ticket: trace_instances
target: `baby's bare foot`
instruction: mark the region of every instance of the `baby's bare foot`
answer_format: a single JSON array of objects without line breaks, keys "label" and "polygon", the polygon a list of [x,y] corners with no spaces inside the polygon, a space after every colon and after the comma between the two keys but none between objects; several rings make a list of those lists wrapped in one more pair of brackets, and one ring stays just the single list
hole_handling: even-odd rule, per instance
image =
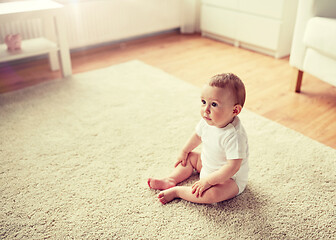
[{"label": "baby's bare foot", "polygon": [[176,186],[176,184],[174,180],[169,178],[159,179],[149,178],[148,181],[148,186],[153,189],[161,190],[165,190],[170,188]]},{"label": "baby's bare foot", "polygon": [[168,189],[159,193],[158,197],[159,201],[163,204],[165,204],[171,201],[176,198],[177,198],[177,194],[176,193],[175,188],[171,188],[169,189]]}]

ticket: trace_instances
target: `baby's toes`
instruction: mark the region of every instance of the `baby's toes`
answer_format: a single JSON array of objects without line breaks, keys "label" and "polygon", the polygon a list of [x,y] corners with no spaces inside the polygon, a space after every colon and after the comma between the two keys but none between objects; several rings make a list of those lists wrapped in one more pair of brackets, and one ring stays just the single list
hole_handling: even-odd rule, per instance
[{"label": "baby's toes", "polygon": [[167,203],[164,197],[164,193],[162,192],[158,195],[158,199],[162,204],[166,204]]}]

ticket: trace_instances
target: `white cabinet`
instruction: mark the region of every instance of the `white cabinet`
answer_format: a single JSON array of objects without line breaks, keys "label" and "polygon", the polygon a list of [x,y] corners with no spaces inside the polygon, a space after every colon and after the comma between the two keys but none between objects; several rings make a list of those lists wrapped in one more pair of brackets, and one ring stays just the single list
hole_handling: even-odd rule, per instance
[{"label": "white cabinet", "polygon": [[[64,77],[69,76],[72,74],[71,60],[65,30],[65,25],[62,18],[62,11],[63,5],[50,0],[34,0],[30,1],[17,1],[4,3],[0,3],[0,23],[9,23],[17,21],[37,18],[41,19],[43,23],[44,34],[44,38],[27,39],[22,41],[20,50],[11,51],[7,51],[7,46],[4,44],[0,44],[0,62],[5,62],[39,55],[48,54],[50,63],[51,70],[55,70],[59,69],[59,62],[61,65],[62,73]],[[16,34],[16,32],[12,33],[8,32],[8,34]]]},{"label": "white cabinet", "polygon": [[213,38],[233,44],[238,47],[239,46],[250,49],[279,58],[289,55],[290,51],[297,8],[298,0],[202,0],[201,13],[201,27],[202,35],[208,37]]}]

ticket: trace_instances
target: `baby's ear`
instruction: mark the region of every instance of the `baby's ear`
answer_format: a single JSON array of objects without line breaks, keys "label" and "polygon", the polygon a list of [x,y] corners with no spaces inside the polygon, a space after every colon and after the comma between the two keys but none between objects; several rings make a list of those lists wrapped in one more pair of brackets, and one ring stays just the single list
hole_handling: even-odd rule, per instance
[{"label": "baby's ear", "polygon": [[233,114],[236,116],[241,112],[242,108],[242,106],[238,104],[236,104],[233,109]]}]

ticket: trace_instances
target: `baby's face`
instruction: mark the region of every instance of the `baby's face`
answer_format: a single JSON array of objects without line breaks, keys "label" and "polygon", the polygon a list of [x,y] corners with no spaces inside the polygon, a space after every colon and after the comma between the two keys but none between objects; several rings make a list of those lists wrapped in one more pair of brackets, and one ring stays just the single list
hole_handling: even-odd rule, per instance
[{"label": "baby's face", "polygon": [[233,119],[237,114],[234,113],[234,104],[232,94],[228,90],[216,87],[212,87],[207,85],[202,89],[201,100],[201,115],[209,125],[214,126],[221,128],[225,127],[228,123],[232,122]]}]

